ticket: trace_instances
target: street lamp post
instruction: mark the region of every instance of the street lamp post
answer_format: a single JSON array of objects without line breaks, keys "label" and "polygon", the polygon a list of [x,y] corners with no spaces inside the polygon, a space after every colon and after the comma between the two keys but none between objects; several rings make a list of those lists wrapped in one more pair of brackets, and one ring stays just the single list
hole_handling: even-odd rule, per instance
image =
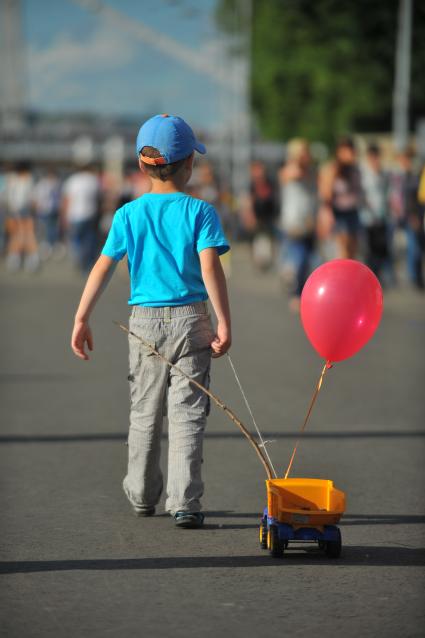
[{"label": "street lamp post", "polygon": [[399,6],[395,69],[395,75],[393,99],[393,138],[395,148],[399,151],[404,149],[408,145],[409,131],[409,104],[410,82],[411,52],[412,22],[412,0],[399,0]]}]

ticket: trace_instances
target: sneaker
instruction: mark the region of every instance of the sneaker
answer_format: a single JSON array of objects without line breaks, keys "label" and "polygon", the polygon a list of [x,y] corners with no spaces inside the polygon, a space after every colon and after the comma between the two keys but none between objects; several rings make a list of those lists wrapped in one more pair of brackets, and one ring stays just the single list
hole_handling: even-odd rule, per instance
[{"label": "sneaker", "polygon": [[150,517],[154,515],[155,513],[155,507],[151,507],[143,509],[133,507],[133,511],[135,516],[138,517]]},{"label": "sneaker", "polygon": [[200,512],[193,512],[179,511],[174,514],[174,519],[176,527],[187,528],[199,528],[203,526],[204,520],[204,514]]},{"label": "sneaker", "polygon": [[26,271],[34,273],[38,271],[40,267],[40,258],[37,252],[26,255],[24,263],[24,267]]},{"label": "sneaker", "polygon": [[21,255],[18,253],[10,253],[7,255],[6,262],[6,267],[9,272],[18,272],[21,266]]}]

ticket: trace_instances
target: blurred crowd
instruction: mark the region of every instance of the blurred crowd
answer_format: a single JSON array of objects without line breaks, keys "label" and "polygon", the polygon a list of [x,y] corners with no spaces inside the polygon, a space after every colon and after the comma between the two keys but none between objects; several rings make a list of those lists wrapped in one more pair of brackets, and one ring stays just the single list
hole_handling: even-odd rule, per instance
[{"label": "blurred crowd", "polygon": [[277,260],[283,285],[288,289],[291,309],[297,310],[302,289],[311,270],[321,262],[334,258],[361,259],[368,265],[385,286],[395,286],[398,282],[400,272],[406,272],[411,285],[420,291],[424,289],[423,263],[425,243],[424,224],[425,198],[425,167],[416,170],[413,151],[409,148],[397,154],[391,163],[384,163],[379,145],[370,142],[360,162],[353,140],[347,136],[338,141],[333,159],[319,167],[313,160],[309,145],[304,139],[294,139],[288,143],[286,162],[273,177],[262,162],[254,162],[251,166],[251,192],[242,211],[243,225],[251,232],[253,260],[261,268],[267,268]]},{"label": "blurred crowd", "polygon": [[[319,166],[314,160],[307,140],[295,139],[288,143],[285,162],[281,167],[269,166],[259,161],[253,161],[250,168],[250,190],[236,201],[209,162],[196,165],[189,189],[191,194],[212,203],[220,214],[226,232],[233,241],[249,241],[254,264],[261,270],[277,269],[293,310],[297,309],[302,288],[311,270],[320,263],[332,258],[362,259],[386,286],[398,284],[399,273],[405,271],[411,284],[420,291],[424,289],[423,265],[424,251],[425,169],[418,166],[411,148],[398,154],[390,163],[384,160],[378,143],[369,144],[360,162],[353,139],[346,137],[338,142],[333,159]],[[116,209],[149,190],[149,180],[135,167],[120,174],[100,170],[94,166],[79,167],[69,174],[59,173],[51,167],[33,169],[27,162],[0,170],[0,251],[10,272],[24,269],[35,272],[46,262],[71,257],[76,268],[85,273],[91,268],[107,235]]]},{"label": "blurred crowd", "polygon": [[7,269],[14,272],[23,269],[35,272],[48,260],[60,260],[69,255],[77,269],[85,273],[90,269],[97,257],[110,226],[114,210],[147,190],[145,180],[141,174],[126,174],[122,180],[115,180],[111,174],[100,172],[96,166],[89,165],[79,168],[68,174],[60,174],[53,167],[33,170],[27,162],[20,162],[13,167],[0,173],[0,237],[1,251],[4,255]]}]

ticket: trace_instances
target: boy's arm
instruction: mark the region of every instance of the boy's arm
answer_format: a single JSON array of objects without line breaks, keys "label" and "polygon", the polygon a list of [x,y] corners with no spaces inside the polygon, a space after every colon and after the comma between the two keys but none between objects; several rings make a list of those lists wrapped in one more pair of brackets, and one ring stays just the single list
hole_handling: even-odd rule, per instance
[{"label": "boy's arm", "polygon": [[205,248],[199,254],[203,281],[206,287],[211,302],[218,321],[216,331],[216,335],[211,345],[213,352],[213,357],[219,357],[226,353],[231,345],[231,321],[229,304],[225,277],[216,248]]},{"label": "boy's arm", "polygon": [[93,351],[93,339],[90,327],[88,321],[98,299],[106,287],[116,268],[118,262],[105,255],[101,255],[94,266],[90,273],[81,298],[79,306],[76,313],[73,331],[71,341],[71,346],[76,356],[87,361],[89,357],[85,350],[85,346],[86,342],[89,350]]}]

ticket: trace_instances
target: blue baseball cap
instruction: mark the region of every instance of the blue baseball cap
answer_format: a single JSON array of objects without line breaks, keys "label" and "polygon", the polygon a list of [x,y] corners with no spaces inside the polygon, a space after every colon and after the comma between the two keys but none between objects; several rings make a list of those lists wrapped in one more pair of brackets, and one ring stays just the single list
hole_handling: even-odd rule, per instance
[{"label": "blue baseball cap", "polygon": [[[191,128],[181,117],[164,114],[154,116],[145,122],[141,127],[138,133],[136,144],[136,151],[137,155],[141,154],[141,158],[143,162],[154,165],[168,164],[176,162],[189,156],[195,150],[202,154],[206,154],[206,149],[204,145],[196,140],[195,136]],[[155,158],[151,158],[144,156],[140,153],[145,146],[155,147],[160,153],[161,157]]]}]

